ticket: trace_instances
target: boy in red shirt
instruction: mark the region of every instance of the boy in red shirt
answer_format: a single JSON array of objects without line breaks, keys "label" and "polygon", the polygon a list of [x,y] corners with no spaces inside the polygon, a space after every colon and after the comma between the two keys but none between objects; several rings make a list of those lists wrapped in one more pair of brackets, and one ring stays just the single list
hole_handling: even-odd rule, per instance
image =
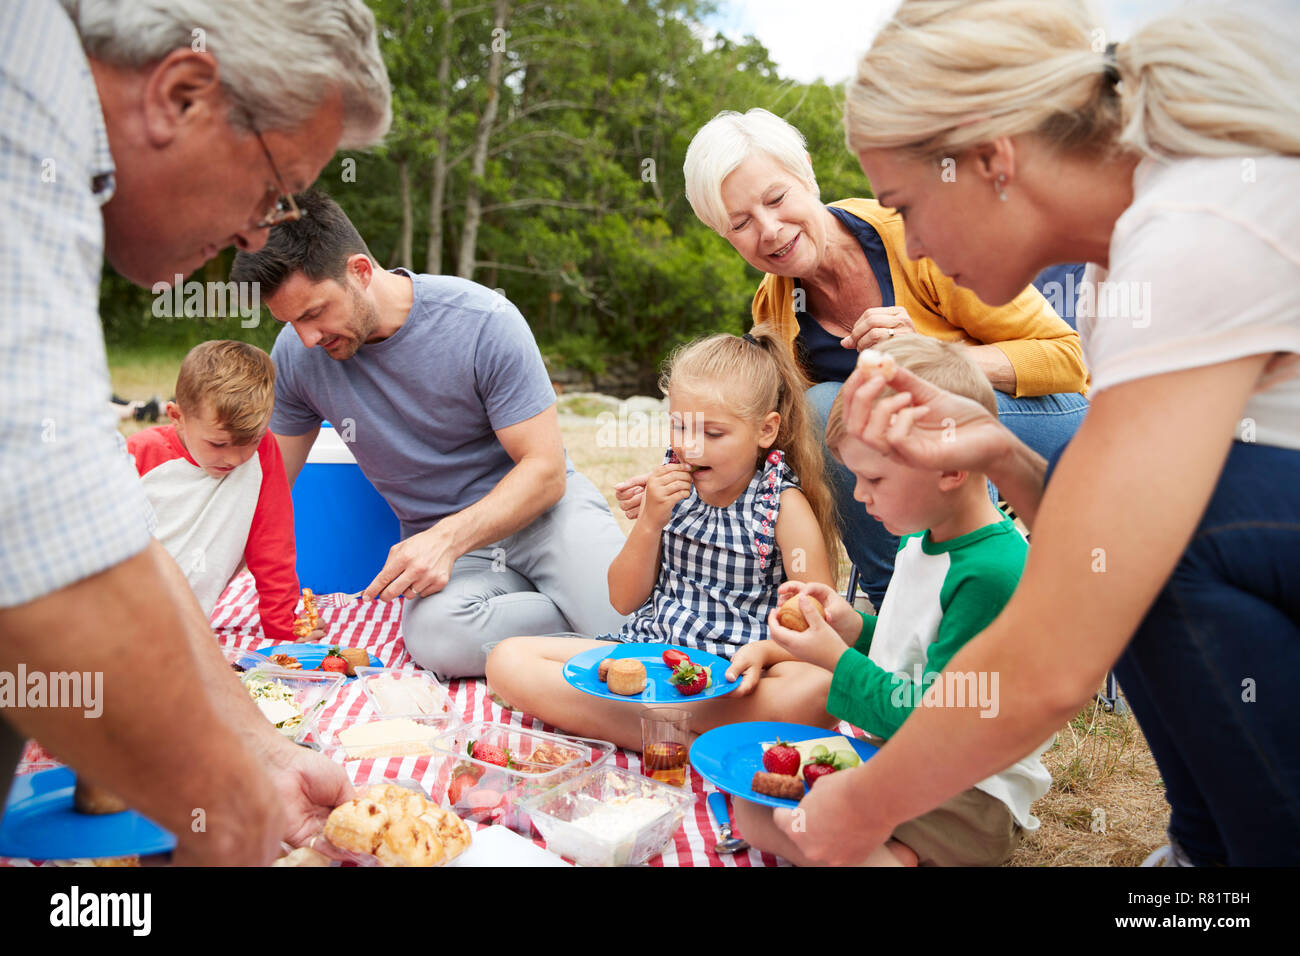
[{"label": "boy in red shirt", "polygon": [[274,401],[275,368],[266,352],[246,343],[222,339],[203,343],[188,352],[178,375],[175,400],[167,403],[166,414],[171,423],[136,432],[126,441],[158,520],[156,535],[184,572],[203,610],[210,615],[222,591],[244,563],[256,582],[263,634],[278,642],[294,642],[294,613],[299,598],[291,496],[278,445],[267,429]]}]

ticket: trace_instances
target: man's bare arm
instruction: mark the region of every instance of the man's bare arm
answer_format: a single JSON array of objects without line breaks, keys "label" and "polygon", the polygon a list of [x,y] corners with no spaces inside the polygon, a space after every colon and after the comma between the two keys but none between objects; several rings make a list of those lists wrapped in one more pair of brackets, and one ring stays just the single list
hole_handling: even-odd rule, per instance
[{"label": "man's bare arm", "polygon": [[[20,732],[38,738],[43,746],[177,835],[177,861],[196,863],[263,864],[274,857],[285,823],[279,795],[242,734],[234,733],[229,715],[205,688],[201,670],[187,635],[194,623],[175,599],[156,542],[142,553],[108,570],[29,603],[0,611],[0,668],[14,674],[21,662],[29,673],[79,672],[102,675],[102,715],[87,718],[85,708],[12,708],[4,715]],[[203,830],[195,832],[196,811],[202,811]]]},{"label": "man's bare arm", "polygon": [[555,405],[529,419],[494,432],[515,464],[486,496],[458,513],[446,517],[432,527],[393,546],[386,564],[364,594],[388,601],[409,592],[425,597],[446,587],[453,562],[462,555],[502,539],[527,526],[562,498],[566,487],[564,450]]},{"label": "man's bare arm", "polygon": [[295,436],[276,434],[274,436],[277,442],[284,465],[289,485],[292,486],[305,463],[320,430],[320,426],[302,435]]}]

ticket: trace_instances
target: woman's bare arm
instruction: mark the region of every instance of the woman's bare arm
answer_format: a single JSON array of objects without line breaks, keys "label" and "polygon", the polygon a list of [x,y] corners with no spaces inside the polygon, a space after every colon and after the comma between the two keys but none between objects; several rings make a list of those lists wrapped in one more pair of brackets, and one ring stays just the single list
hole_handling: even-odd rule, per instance
[{"label": "woman's bare arm", "polygon": [[[1242,410],[1268,357],[1254,356],[1219,365],[1156,376],[1109,388],[1097,396],[1044,497],[1021,586],[996,621],[951,659],[949,671],[987,675],[988,686],[998,688],[989,714],[976,708],[928,706],[918,709],[876,757],[828,788],[823,780],[801,805],[803,830],[790,833],[808,855],[826,863],[861,860],[897,826],[1023,757],[1069,720],[1092,694],[1131,637],[1185,549],[1216,484]],[[791,816],[778,810],[778,822],[790,830]]]}]

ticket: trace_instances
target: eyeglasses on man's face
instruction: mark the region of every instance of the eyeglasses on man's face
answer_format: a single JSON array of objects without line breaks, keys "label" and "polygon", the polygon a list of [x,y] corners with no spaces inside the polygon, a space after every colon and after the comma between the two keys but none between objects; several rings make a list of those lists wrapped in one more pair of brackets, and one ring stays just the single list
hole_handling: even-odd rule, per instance
[{"label": "eyeglasses on man's face", "polygon": [[286,188],[269,149],[257,127],[251,127],[263,151],[275,179],[275,190],[268,190],[268,205],[263,207],[264,211],[254,225],[258,228],[270,228],[279,224],[296,221],[302,217],[303,213],[297,206],[291,194]]}]

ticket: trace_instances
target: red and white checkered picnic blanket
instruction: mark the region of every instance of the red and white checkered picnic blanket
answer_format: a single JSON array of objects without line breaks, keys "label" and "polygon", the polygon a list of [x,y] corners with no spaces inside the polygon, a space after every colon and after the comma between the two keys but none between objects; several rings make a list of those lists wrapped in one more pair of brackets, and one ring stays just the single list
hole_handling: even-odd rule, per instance
[{"label": "red and white checkered picnic blanket", "polygon": [[[341,608],[327,606],[320,611],[331,644],[365,649],[388,667],[415,667],[401,636],[401,599],[388,603],[358,601]],[[773,855],[752,850],[729,856],[712,852],[720,836],[706,803],[707,795],[715,789],[690,768],[687,783],[697,799],[675,835],[671,848],[649,862],[650,866],[784,866],[785,861]],[[213,611],[212,626],[222,646],[249,650],[274,644],[261,631],[253,579],[246,571],[233,580]],[[489,721],[529,730],[563,732],[523,713],[503,708],[489,694],[484,680],[453,679],[446,688],[455,709],[466,722]],[[390,779],[410,778],[428,787],[432,780],[429,756],[355,761],[344,765],[358,786]],[[610,758],[617,766],[641,772],[640,755],[620,748]],[[41,768],[28,758],[19,769],[19,774]],[[0,859],[0,864],[27,865],[30,861]],[[539,837],[534,840],[540,847],[546,844]]]}]

